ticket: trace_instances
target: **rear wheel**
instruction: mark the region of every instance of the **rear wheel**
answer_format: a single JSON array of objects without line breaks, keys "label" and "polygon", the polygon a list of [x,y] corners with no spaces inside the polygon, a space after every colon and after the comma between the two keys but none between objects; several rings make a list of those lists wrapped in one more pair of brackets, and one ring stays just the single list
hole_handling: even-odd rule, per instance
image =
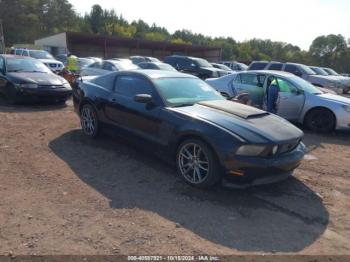
[{"label": "rear wheel", "polygon": [[82,129],[85,135],[86,135],[93,138],[97,137],[99,133],[99,123],[96,111],[95,110],[92,105],[88,104],[86,104],[82,106],[80,113],[80,120]]},{"label": "rear wheel", "polygon": [[211,148],[207,145],[201,141],[197,139],[189,139],[180,144],[178,148],[176,156],[176,162],[178,173],[186,182],[196,187],[205,188],[213,186],[219,182],[221,178],[221,169],[217,158]]},{"label": "rear wheel", "polygon": [[312,110],[308,113],[307,114],[305,118],[305,125],[311,130],[316,132],[327,133],[333,131],[335,127],[336,123],[336,119],[334,115],[330,110],[322,108],[317,108]]}]

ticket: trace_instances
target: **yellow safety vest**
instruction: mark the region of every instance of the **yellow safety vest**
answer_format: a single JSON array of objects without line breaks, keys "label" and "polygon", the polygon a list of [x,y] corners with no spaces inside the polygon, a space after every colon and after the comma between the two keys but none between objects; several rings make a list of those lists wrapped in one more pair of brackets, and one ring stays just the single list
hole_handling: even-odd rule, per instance
[{"label": "yellow safety vest", "polygon": [[77,57],[72,55],[73,56],[69,56],[68,58],[67,69],[70,71],[76,71],[78,70],[77,61],[78,58]]}]

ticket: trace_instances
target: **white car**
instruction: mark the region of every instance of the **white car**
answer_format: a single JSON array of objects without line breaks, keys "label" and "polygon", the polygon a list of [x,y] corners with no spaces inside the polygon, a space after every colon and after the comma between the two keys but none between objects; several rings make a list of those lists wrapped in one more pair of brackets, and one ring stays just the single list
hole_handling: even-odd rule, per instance
[{"label": "white car", "polygon": [[117,71],[134,70],[139,69],[139,67],[135,64],[123,61],[111,60],[105,60],[101,62],[96,62],[82,69],[81,74],[83,76],[96,76],[103,75],[108,73]]},{"label": "white car", "polygon": [[34,58],[39,60],[45,64],[52,71],[56,73],[61,72],[64,68],[64,64],[61,62],[57,60],[48,52],[44,50],[35,50],[27,49],[17,48],[10,52],[16,55],[25,56],[26,56]]},{"label": "white car", "polygon": [[233,97],[243,93],[247,93],[252,101],[252,105],[263,109],[267,109],[267,98],[270,88],[273,84],[279,87],[278,98],[276,102],[277,110],[276,114],[290,121],[303,124],[310,129],[317,132],[329,132],[335,129],[345,129],[350,130],[350,99],[337,95],[322,92],[321,90],[303,79],[287,72],[263,70],[256,70],[237,73],[215,79],[208,79],[205,81],[224,96],[229,97]]}]

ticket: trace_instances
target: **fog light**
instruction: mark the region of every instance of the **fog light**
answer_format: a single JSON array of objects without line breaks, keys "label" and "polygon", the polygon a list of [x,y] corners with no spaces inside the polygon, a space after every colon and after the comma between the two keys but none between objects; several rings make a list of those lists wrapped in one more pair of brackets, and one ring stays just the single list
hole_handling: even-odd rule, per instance
[{"label": "fog light", "polygon": [[231,170],[229,173],[230,176],[244,176],[244,172],[239,170]]}]

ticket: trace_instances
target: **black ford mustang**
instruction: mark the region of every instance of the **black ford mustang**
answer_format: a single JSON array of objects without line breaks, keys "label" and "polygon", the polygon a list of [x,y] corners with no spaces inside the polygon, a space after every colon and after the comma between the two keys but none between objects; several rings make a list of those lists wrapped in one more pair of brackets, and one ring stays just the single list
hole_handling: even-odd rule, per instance
[{"label": "black ford mustang", "polygon": [[19,102],[23,102],[25,100],[39,100],[64,102],[71,96],[72,92],[70,84],[63,78],[55,74],[40,61],[29,57],[9,55],[0,55],[0,94],[4,95],[8,102],[15,104]]},{"label": "black ford mustang", "polygon": [[136,135],[153,143],[156,147],[164,150],[176,164],[178,172],[188,183],[201,187],[213,186],[224,178],[234,184],[243,187],[252,185],[276,182],[287,178],[299,164],[304,155],[305,147],[301,141],[303,134],[300,130],[282,118],[248,106],[225,100],[222,96],[204,82],[193,76],[176,72],[155,70],[140,70],[113,73],[86,81],[82,80],[73,92],[73,99],[76,110],[80,117],[83,132],[90,137],[96,137],[103,127],[116,127],[127,135]]}]

